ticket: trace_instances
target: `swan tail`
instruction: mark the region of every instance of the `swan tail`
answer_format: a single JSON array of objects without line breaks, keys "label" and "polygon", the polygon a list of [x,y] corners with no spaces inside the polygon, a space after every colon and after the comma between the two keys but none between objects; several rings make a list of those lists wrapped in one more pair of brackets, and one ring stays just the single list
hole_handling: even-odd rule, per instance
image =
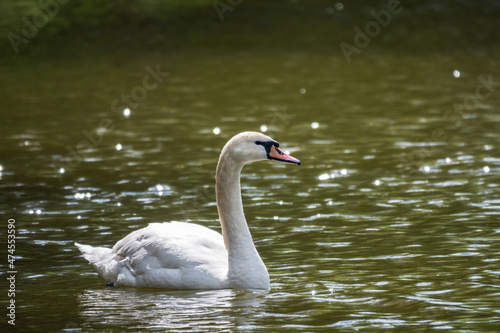
[{"label": "swan tail", "polygon": [[95,269],[98,273],[108,284],[116,282],[118,276],[119,270],[119,261],[112,249],[107,248],[103,247],[94,247],[87,245],[80,244],[75,242],[75,246],[79,249],[83,256]]}]

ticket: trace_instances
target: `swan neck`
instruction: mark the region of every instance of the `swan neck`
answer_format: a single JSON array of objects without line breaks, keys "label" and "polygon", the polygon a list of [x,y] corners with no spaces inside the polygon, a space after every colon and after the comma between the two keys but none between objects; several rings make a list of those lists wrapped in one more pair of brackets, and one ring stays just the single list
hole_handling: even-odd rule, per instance
[{"label": "swan neck", "polygon": [[242,237],[247,236],[251,238],[247,223],[244,214],[241,195],[240,179],[240,175],[243,165],[240,165],[228,163],[227,158],[223,155],[218,165],[216,175],[216,196],[220,222],[222,227],[222,234],[228,251],[236,244],[241,242]]},{"label": "swan neck", "polygon": [[230,284],[234,287],[252,288],[265,289],[269,289],[269,276],[266,268],[254,245],[253,240],[244,215],[241,193],[240,180],[240,176],[244,163],[231,158],[231,150],[225,147],[222,152],[217,166],[216,177],[216,195],[217,205],[222,231],[224,242],[228,252],[228,279]]}]

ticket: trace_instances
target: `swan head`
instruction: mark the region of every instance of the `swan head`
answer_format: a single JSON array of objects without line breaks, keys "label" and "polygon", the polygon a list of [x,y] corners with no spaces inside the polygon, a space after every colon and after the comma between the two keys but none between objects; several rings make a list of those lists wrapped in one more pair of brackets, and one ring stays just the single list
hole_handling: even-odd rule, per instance
[{"label": "swan head", "polygon": [[230,139],[223,149],[221,156],[225,155],[238,164],[244,164],[256,161],[265,160],[273,160],[300,165],[301,161],[285,153],[279,147],[279,143],[268,136],[258,132],[243,132]]}]

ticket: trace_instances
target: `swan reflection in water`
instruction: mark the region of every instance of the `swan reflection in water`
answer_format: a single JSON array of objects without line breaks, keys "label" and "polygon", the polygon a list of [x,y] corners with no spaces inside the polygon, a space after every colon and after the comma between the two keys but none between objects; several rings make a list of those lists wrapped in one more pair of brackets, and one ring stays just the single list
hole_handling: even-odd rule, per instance
[{"label": "swan reflection in water", "polygon": [[103,329],[165,329],[194,329],[203,331],[231,329],[237,327],[251,326],[256,308],[260,308],[268,295],[268,291],[233,290],[229,289],[221,290],[195,291],[161,291],[157,289],[136,289],[106,288],[96,290],[90,289],[83,292],[77,297],[79,308],[79,315],[82,321],[79,328],[96,330]]}]

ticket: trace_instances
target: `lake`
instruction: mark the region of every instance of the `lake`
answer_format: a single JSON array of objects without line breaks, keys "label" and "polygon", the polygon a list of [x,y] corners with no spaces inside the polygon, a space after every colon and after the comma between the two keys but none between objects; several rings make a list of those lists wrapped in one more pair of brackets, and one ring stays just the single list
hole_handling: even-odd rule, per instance
[{"label": "lake", "polygon": [[[418,331],[491,332],[500,329],[500,153],[500,82],[498,52],[470,54],[433,52],[409,54],[366,48],[349,63],[337,52],[311,50],[263,52],[259,50],[223,51],[180,50],[166,54],[154,52],[128,58],[107,57],[55,64],[56,60],[20,66],[4,71],[2,137],[0,141],[2,240],[6,245],[9,218],[15,221],[15,284],[16,326],[8,325],[4,317],[0,327],[24,331],[109,332],[162,330],[189,331],[275,331],[279,328],[295,331]],[[266,132],[303,163],[300,167],[268,162],[246,165],[241,178],[244,208],[255,244],[270,273],[271,291],[179,291],[109,288],[80,254],[72,242],[109,247],[132,231],[154,222],[177,220],[198,223],[220,232],[214,193],[215,166],[222,147],[233,134],[246,130]],[[10,271],[6,259],[1,261],[2,272]]]}]

